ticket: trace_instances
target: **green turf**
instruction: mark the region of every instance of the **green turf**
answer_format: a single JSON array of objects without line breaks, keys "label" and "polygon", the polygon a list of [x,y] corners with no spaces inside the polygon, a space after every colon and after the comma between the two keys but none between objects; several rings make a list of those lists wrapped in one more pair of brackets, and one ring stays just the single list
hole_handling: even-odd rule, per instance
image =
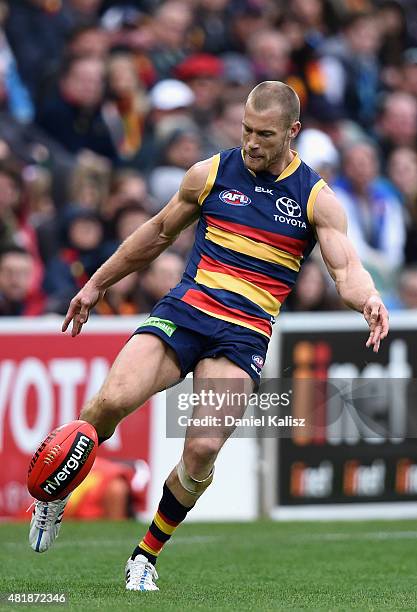
[{"label": "green turf", "polygon": [[250,524],[186,524],[180,527],[158,562],[160,592],[144,593],[129,593],[124,590],[123,572],[125,561],[137,538],[144,532],[144,527],[133,522],[117,523],[73,523],[66,521],[63,525],[60,538],[49,552],[41,555],[32,552],[26,544],[27,526],[23,524],[0,524],[0,592],[67,592],[70,606],[22,606],[0,605],[0,610],[25,609],[122,611],[132,608],[148,611],[251,610],[320,610],[339,612],[353,610],[417,610],[417,521],[389,522],[289,523],[258,522]]}]

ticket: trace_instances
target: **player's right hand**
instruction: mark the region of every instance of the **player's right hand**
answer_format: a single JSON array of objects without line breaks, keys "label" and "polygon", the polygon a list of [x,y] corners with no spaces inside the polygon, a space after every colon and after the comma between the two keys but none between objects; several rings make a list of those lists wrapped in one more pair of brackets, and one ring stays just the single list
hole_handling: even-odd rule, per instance
[{"label": "player's right hand", "polygon": [[105,291],[104,290],[100,290],[88,282],[71,301],[65,318],[62,327],[62,332],[66,331],[71,321],[73,321],[71,333],[72,337],[77,336],[81,331],[83,326],[87,321],[91,310],[104,295]]}]

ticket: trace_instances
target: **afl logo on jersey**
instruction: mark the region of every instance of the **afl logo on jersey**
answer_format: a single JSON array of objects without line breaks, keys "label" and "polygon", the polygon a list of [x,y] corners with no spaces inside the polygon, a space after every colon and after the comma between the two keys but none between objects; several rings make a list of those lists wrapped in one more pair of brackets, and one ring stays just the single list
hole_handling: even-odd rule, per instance
[{"label": "afl logo on jersey", "polygon": [[279,211],[283,214],[287,216],[292,218],[296,218],[301,216],[301,208],[299,204],[293,200],[287,197],[281,197],[276,200],[276,206]]},{"label": "afl logo on jersey", "polygon": [[264,359],[259,355],[252,355],[252,360],[260,369],[263,367],[264,363]]},{"label": "afl logo on jersey", "polygon": [[219,197],[224,203],[235,206],[246,206],[251,203],[251,199],[240,191],[233,189],[228,189],[230,190],[225,190],[220,193]]}]

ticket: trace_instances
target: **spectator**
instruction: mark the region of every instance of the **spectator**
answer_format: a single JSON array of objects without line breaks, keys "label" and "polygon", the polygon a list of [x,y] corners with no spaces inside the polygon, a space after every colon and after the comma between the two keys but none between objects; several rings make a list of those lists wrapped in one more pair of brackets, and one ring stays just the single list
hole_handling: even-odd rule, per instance
[{"label": "spectator", "polygon": [[43,313],[44,302],[44,298],[41,292],[32,290],[33,285],[34,261],[30,253],[21,247],[15,246],[10,246],[0,251],[0,316],[35,316]]},{"label": "spectator", "polygon": [[395,147],[415,147],[417,143],[417,99],[408,93],[396,92],[387,95],[383,103],[376,128],[376,133],[381,151],[382,159],[386,159]]},{"label": "spectator", "polygon": [[311,128],[303,130],[297,140],[297,149],[301,159],[317,172],[329,183],[335,179],[339,164],[339,154],[330,137],[325,132]]},{"label": "spectator", "polygon": [[28,123],[33,120],[34,112],[34,108],[31,97],[26,87],[20,77],[15,59],[0,24],[0,106],[6,108],[14,119],[22,123]]},{"label": "spectator", "polygon": [[165,251],[152,263],[144,273],[141,280],[140,302],[141,308],[141,312],[150,312],[156,303],[172,288],[180,281],[184,268],[184,261],[180,256],[173,252]]},{"label": "spectator", "polygon": [[249,56],[252,61],[255,75],[258,82],[265,80],[285,80],[290,70],[290,60],[291,48],[286,37],[276,30],[268,29],[253,34],[249,39],[248,44],[248,52]]},{"label": "spectator", "polygon": [[162,209],[165,204],[170,200],[179,189],[186,171],[177,167],[161,166],[154,169],[149,176],[149,183],[150,191],[155,201],[152,211],[155,213]]},{"label": "spectator", "polygon": [[142,145],[145,119],[148,109],[148,103],[144,90],[139,81],[132,55],[125,53],[118,53],[111,56],[108,62],[108,72],[107,101],[103,109],[106,122],[108,126],[119,155],[121,159],[130,161],[137,156]]},{"label": "spectator", "polygon": [[203,40],[201,45],[203,51],[208,53],[219,54],[228,50],[230,43],[230,39],[228,27],[227,10],[229,4],[229,0],[198,0],[196,10],[196,17],[195,21],[197,29]]},{"label": "spectator", "polygon": [[15,232],[18,225],[18,221],[16,217],[17,211],[21,203],[23,186],[20,174],[16,171],[4,165],[0,167],[0,247],[15,243]]},{"label": "spectator", "polygon": [[71,58],[64,68],[59,83],[59,90],[56,95],[45,101],[37,114],[37,123],[47,132],[56,139],[71,153],[77,153],[83,149],[88,149],[113,161],[117,161],[117,151],[113,144],[109,131],[102,117],[101,110],[104,88],[104,62],[96,58]]},{"label": "spectator", "polygon": [[127,204],[122,208],[118,210],[114,218],[114,224],[116,240],[119,242],[123,242],[127,237],[143,224],[150,219],[150,215],[139,205],[133,201],[129,204]]},{"label": "spectator", "polygon": [[161,165],[180,168],[187,171],[193,164],[202,159],[202,153],[201,148],[202,144],[199,132],[195,130],[185,129],[179,128],[170,133],[166,139],[161,142]]},{"label": "spectator", "polygon": [[[108,196],[110,177],[110,167],[107,160],[88,151],[83,151],[77,158],[76,164],[70,174],[68,182],[67,196],[68,202],[65,202],[58,214],[53,207],[32,219],[37,233],[41,257],[45,263],[57,254],[60,248],[62,215],[65,219],[71,209],[80,208],[98,212]],[[41,172],[46,170],[40,168],[37,172]]]},{"label": "spectator", "polygon": [[111,167],[108,161],[104,158],[96,155],[89,151],[84,151],[77,156],[77,161],[71,176],[69,193],[71,206],[89,209],[97,212],[100,210],[109,194],[111,175]]},{"label": "spectator", "polygon": [[[55,274],[55,281],[67,278],[72,288],[80,283],[79,271],[96,266],[104,255],[169,201],[178,189],[187,169],[196,161],[241,144],[242,101],[259,79],[282,79],[294,88],[301,98],[303,130],[296,144],[301,157],[333,186],[348,211],[350,231],[367,266],[376,274],[380,289],[389,294],[394,273],[404,262],[412,267],[417,259],[417,12],[412,0],[348,0],[298,0],[285,4],[267,0],[0,0],[0,248],[17,245],[32,254],[31,295],[38,291],[43,277],[43,266],[56,266],[64,254],[75,253],[74,261],[65,260],[64,272]],[[138,301],[137,277],[118,285],[100,306],[102,314],[144,311],[154,302],[155,276],[150,269],[143,277],[143,303]],[[301,305],[288,303],[291,309],[331,307],[333,297],[317,290],[324,302],[307,289],[315,281],[320,290],[320,271],[305,267],[305,296],[298,297]],[[92,249],[68,242],[63,226],[68,222],[71,229],[79,212],[84,239],[96,235]],[[196,229],[191,225],[171,247],[170,256],[187,257]],[[59,288],[46,309],[65,308]],[[366,140],[369,136],[379,144],[376,150]],[[380,154],[381,177],[375,152]],[[338,174],[343,151],[343,169]],[[75,289],[67,289],[68,298]]]},{"label": "spectator", "polygon": [[101,19],[101,24],[108,34],[110,38],[110,44],[113,50],[122,50],[133,55],[134,61],[139,79],[148,88],[155,84],[157,77],[156,71],[149,56],[150,50],[156,46],[157,42],[153,26],[153,21],[151,16],[139,10],[132,5],[124,5],[110,7],[105,12]]},{"label": "spectator", "polygon": [[55,214],[55,207],[51,196],[52,178],[50,171],[46,168],[39,165],[27,165],[22,172],[22,177],[24,181],[27,201],[28,217],[28,222],[35,228],[44,220]]},{"label": "spectator", "polygon": [[188,84],[194,94],[193,117],[198,125],[203,126],[212,119],[218,107],[223,88],[223,83],[222,78],[224,69],[223,62],[218,58],[212,55],[200,53],[189,57],[179,64],[175,71],[177,77]]},{"label": "spectator", "polygon": [[68,57],[93,57],[102,60],[106,59],[109,49],[110,39],[106,31],[94,23],[82,24],[75,27],[68,35],[65,48],[65,52]]},{"label": "spectator", "polygon": [[155,125],[167,118],[173,118],[176,120],[180,117],[189,117],[195,100],[194,92],[184,83],[175,79],[166,79],[158,82],[152,89],[150,93],[150,101],[152,109],[152,120]]},{"label": "spectator", "polygon": [[223,79],[223,92],[220,101],[220,109],[223,102],[230,99],[244,101],[250,91],[256,84],[254,72],[252,64],[248,57],[238,53],[232,52],[223,55],[222,58],[224,70]]},{"label": "spectator", "polygon": [[97,456],[92,469],[85,480],[77,488],[77,493],[71,496],[66,511],[68,518],[78,520],[97,520],[101,519],[114,520],[124,520],[132,517],[132,500],[137,505],[144,506],[146,496],[143,486],[138,492],[135,487],[135,467],[118,461],[109,460]]},{"label": "spectator", "polygon": [[258,35],[263,31],[268,29],[269,24],[265,14],[265,11],[260,2],[248,0],[239,0],[232,3],[230,7],[230,51],[236,51],[240,53],[246,53],[248,41]]},{"label": "spectator", "polygon": [[323,270],[320,266],[314,259],[311,259],[303,265],[296,286],[284,304],[286,310],[297,312],[302,311],[321,311],[338,310],[344,307],[336,293],[332,292],[326,281],[326,276]]},{"label": "spectator", "polygon": [[26,0],[8,2],[9,13],[6,25],[6,34],[17,60],[19,71],[34,100],[38,99],[45,76],[56,70],[62,54],[67,34],[75,24],[75,18],[72,14],[70,7],[59,2],[52,3],[47,0]]},{"label": "spectator", "polygon": [[304,39],[309,41],[312,46],[317,46],[323,39],[325,34],[329,32],[334,32],[338,24],[338,20],[334,4],[325,0],[293,0],[287,8],[289,18],[295,20],[302,26]]},{"label": "spectator", "polygon": [[136,273],[132,273],[117,282],[108,289],[103,299],[97,305],[94,312],[99,315],[132,315],[140,313],[139,304],[139,275]]},{"label": "spectator", "polygon": [[104,0],[69,0],[69,4],[73,12],[78,18],[79,21],[90,20],[98,15],[98,12],[103,1]]},{"label": "spectator", "polygon": [[393,151],[388,160],[388,175],[393,184],[397,189],[409,213],[415,210],[417,202],[417,153],[414,148],[400,147]]},{"label": "spectator", "polygon": [[404,258],[405,228],[402,206],[391,184],[385,179],[379,176],[377,149],[370,142],[362,141],[352,145],[344,152],[342,164],[342,174],[334,184],[333,189],[345,209],[349,221],[348,232],[364,265],[372,271],[381,290],[387,290]]},{"label": "spectator", "polygon": [[43,271],[43,266],[39,254],[37,237],[35,232],[28,220],[28,214],[26,197],[23,179],[18,167],[13,162],[12,163],[0,165],[0,248],[17,245],[29,252],[33,260],[33,269],[31,277],[32,284],[30,289],[34,292],[38,291],[42,279]]},{"label": "spectator", "polygon": [[153,169],[149,176],[149,182],[151,190],[157,201],[157,209],[160,209],[174,194],[178,189],[185,172],[195,163],[203,158],[202,145],[201,137],[197,131],[188,129],[176,129],[164,140],[160,144],[160,165]]},{"label": "spectator", "polygon": [[403,53],[408,45],[407,22],[405,8],[396,0],[383,0],[383,2],[377,4],[376,7],[378,21],[381,33],[382,41],[380,52],[381,65],[396,68],[401,65]]},{"label": "spectator", "polygon": [[75,293],[79,290],[111,253],[114,249],[114,245],[103,243],[104,231],[102,221],[98,215],[90,211],[80,209],[71,211],[68,219],[64,220],[64,246],[55,257],[48,262],[45,273],[44,288],[48,296],[48,303],[47,308],[48,312],[54,312],[65,315],[70,301]]},{"label": "spectator", "polygon": [[241,145],[242,125],[242,121],[244,109],[244,103],[239,100],[227,99],[222,102],[219,114],[207,128],[204,133],[203,152],[202,157],[207,158],[221,150],[239,146]]},{"label": "spectator", "polygon": [[[313,27],[311,20],[315,21],[313,10],[309,19],[303,18],[294,13],[291,6],[288,13],[280,23],[279,29],[286,38],[291,49],[290,62],[290,71],[285,82],[296,90],[300,100],[303,117],[313,117],[321,121],[332,119],[333,111],[325,96],[325,76],[320,64],[319,51],[324,39],[322,32],[327,27],[320,21]],[[314,1],[312,5],[322,4]],[[336,27],[331,30],[335,31]]]},{"label": "spectator", "polygon": [[140,158],[136,164],[144,171],[149,171],[155,163],[158,154],[156,141],[158,137],[162,136],[173,129],[183,125],[193,126],[194,124],[191,118],[192,112],[192,108],[195,98],[193,93],[189,86],[182,82],[176,79],[165,79],[158,82],[150,91],[150,101],[151,109],[148,115]]},{"label": "spectator", "polygon": [[389,176],[396,188],[405,205],[406,223],[405,260],[406,264],[417,263],[417,154],[414,149],[406,148],[397,148],[391,155],[388,161],[388,170]]},{"label": "spectator", "polygon": [[350,118],[357,122],[366,129],[370,128],[376,114],[378,96],[382,86],[380,78],[380,68],[378,58],[381,41],[378,23],[373,13],[354,13],[347,19],[341,34],[324,42],[320,49],[321,55],[320,67],[325,79],[325,98],[334,118]]},{"label": "spectator", "polygon": [[396,305],[396,308],[405,309],[417,309],[417,268],[415,265],[404,268],[401,272],[398,284],[398,296],[399,300]]},{"label": "spectator", "polygon": [[187,35],[192,23],[192,14],[190,6],[178,0],[170,0],[161,4],[156,10],[154,14],[153,30],[156,43],[150,53],[150,57],[156,72],[160,79],[167,78],[171,76],[173,68],[185,58],[188,45]]},{"label": "spectator", "polygon": [[147,185],[142,175],[137,171],[130,169],[115,171],[111,181],[109,195],[101,208],[101,213],[106,224],[113,225],[115,216],[119,210],[133,203],[147,211],[151,210],[151,202],[147,190]]},{"label": "spectator", "polygon": [[[23,124],[17,121],[6,111],[0,111],[0,162],[10,154],[20,165],[31,164],[38,164],[46,166],[52,172],[52,197],[57,207],[64,205],[68,198],[68,178],[72,172],[75,161],[73,156],[52,138],[34,124]],[[4,146],[8,147],[9,153],[4,153]]]},{"label": "spectator", "polygon": [[402,68],[398,84],[399,88],[403,91],[411,95],[417,100],[417,47],[413,47],[406,51],[403,56]]}]

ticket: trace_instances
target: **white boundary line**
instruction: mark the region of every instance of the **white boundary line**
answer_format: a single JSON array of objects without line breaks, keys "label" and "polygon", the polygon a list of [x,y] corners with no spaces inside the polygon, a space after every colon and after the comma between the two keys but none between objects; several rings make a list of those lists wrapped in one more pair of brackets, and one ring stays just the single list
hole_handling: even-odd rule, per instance
[{"label": "white boundary line", "polygon": [[[284,313],[278,317],[275,327],[279,330],[288,331],[313,332],[367,330],[367,325],[360,313],[349,312],[332,312]],[[417,328],[417,308],[416,310],[400,311],[396,311],[390,314],[390,326],[393,331],[410,328]]]},{"label": "white boundary line", "polygon": [[[6,317],[0,318],[0,334],[7,335],[15,335],[26,334],[30,335],[45,334],[56,334],[61,332],[61,328],[64,317],[58,316],[49,316],[45,317],[24,317],[26,318]],[[121,332],[132,333],[146,319],[148,315],[140,314],[136,316],[112,316],[106,317],[92,316],[83,328],[82,333],[84,335],[100,333],[101,334],[112,334]],[[66,331],[66,335],[70,336],[70,331]]]},{"label": "white boundary line", "polygon": [[[282,313],[274,326],[274,332],[273,336],[279,334],[280,330],[287,331],[313,332],[366,330],[367,326],[361,315],[353,312],[327,312],[309,313]],[[0,334],[53,333],[60,332],[61,327],[64,317],[60,315],[48,315],[41,317],[0,317]],[[146,319],[148,315],[140,314],[136,316],[102,316],[92,315],[88,322],[83,329],[83,334],[92,333],[110,333],[133,330]],[[417,329],[417,310],[395,312],[390,315],[390,326],[393,331],[411,328]],[[271,354],[267,358],[271,360]]]}]

